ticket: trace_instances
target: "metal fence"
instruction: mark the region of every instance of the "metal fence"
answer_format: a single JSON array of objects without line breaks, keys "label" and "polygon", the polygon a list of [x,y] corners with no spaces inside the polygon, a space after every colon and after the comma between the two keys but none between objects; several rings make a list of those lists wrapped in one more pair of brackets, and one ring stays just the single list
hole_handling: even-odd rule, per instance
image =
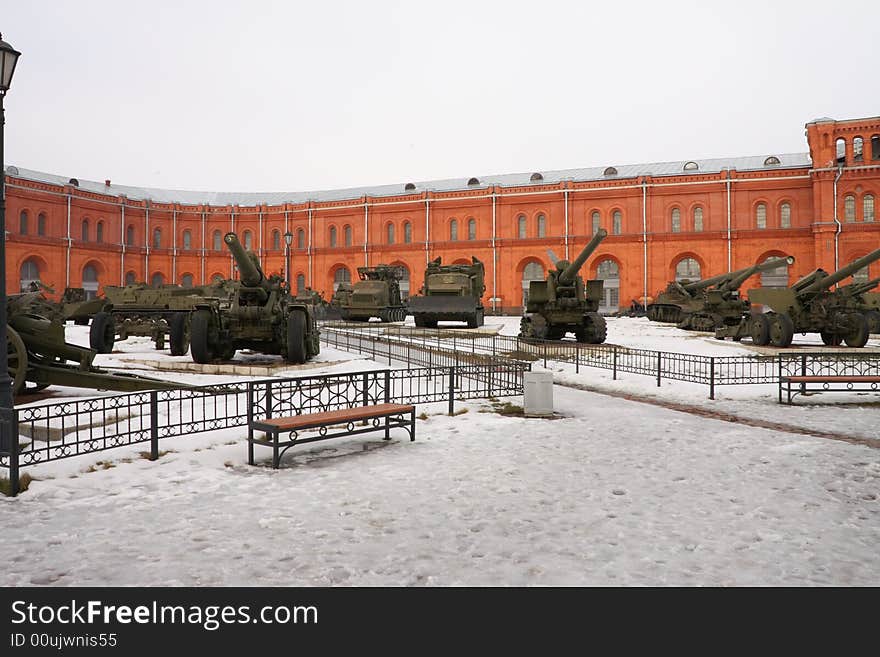
[{"label": "metal fence", "polygon": [[20,468],[123,446],[150,443],[150,459],[158,458],[160,439],[246,425],[249,419],[263,419],[268,412],[294,414],[341,409],[386,402],[416,404],[446,401],[452,414],[455,401],[523,394],[523,374],[530,365],[498,359],[489,363],[444,364],[405,370],[372,370],[363,372],[271,379],[171,390],[140,392],[16,408],[13,414],[13,443],[8,451],[0,452],[0,468],[8,469],[12,495],[18,493]]}]

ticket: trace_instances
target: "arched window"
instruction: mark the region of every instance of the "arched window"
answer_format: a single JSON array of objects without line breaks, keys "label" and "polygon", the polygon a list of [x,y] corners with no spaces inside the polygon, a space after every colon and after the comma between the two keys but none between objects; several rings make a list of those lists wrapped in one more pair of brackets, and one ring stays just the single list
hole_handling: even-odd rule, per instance
[{"label": "arched window", "polygon": [[275,229],[272,233],[272,249],[277,251],[281,249],[281,235],[280,230]]},{"label": "arched window", "polygon": [[673,233],[677,233],[681,231],[681,214],[679,208],[673,208],[671,212],[671,229]]},{"label": "arched window", "polygon": [[[770,287],[783,288],[788,287],[788,265],[784,262],[782,265],[770,270],[766,270],[761,273],[761,287]],[[765,262],[778,256],[770,256],[763,261]]]},{"label": "arched window", "polygon": [[92,265],[90,264],[85,266],[82,273],[82,285],[87,301],[96,298],[99,285],[97,269]]},{"label": "arched window", "polygon": [[468,234],[468,240],[476,240],[476,220],[473,218],[469,218],[467,226]]},{"label": "arched window", "polygon": [[224,276],[218,273],[215,273],[211,278],[212,283],[221,283],[225,280]]},{"label": "arched window", "polygon": [[607,314],[619,311],[619,297],[620,277],[618,264],[614,260],[606,259],[597,264],[597,278],[603,280],[603,298],[599,308],[600,313]]},{"label": "arched window", "polygon": [[696,207],[693,211],[693,223],[695,232],[701,232],[704,230],[703,223],[703,211],[702,207]]},{"label": "arched window", "polygon": [[183,233],[183,249],[187,251],[192,249],[192,234],[190,230],[186,229]]},{"label": "arched window", "polygon": [[780,165],[780,161],[778,157],[774,156],[768,156],[764,162],[764,166],[775,166]]},{"label": "arched window", "polygon": [[449,226],[450,228],[450,241],[458,241],[458,224],[456,219],[452,219]]},{"label": "arched window", "polygon": [[780,207],[780,222],[779,224],[781,228],[791,228],[791,207],[789,203],[783,203]]},{"label": "arched window", "polygon": [[352,246],[353,240],[353,233],[352,228],[349,224],[344,227],[344,246],[348,247]]},{"label": "arched window", "polygon": [[539,214],[537,217],[537,236],[540,238],[546,237],[546,218],[544,214]]},{"label": "arched window", "polygon": [[27,211],[22,210],[20,214],[20,234],[24,235],[28,235],[28,215]]},{"label": "arched window", "polygon": [[612,217],[612,224],[613,234],[617,235],[622,234],[622,213],[618,210],[614,210]]},{"label": "arched window", "polygon": [[866,194],[863,199],[863,220],[866,222],[872,222],[875,220],[874,209],[874,197],[870,194]]},{"label": "arched window", "polygon": [[102,243],[103,241],[104,222],[99,221],[96,226],[96,243]]},{"label": "arched window", "polygon": [[395,227],[393,223],[388,223],[386,227],[386,240],[387,244],[395,244]]},{"label": "arched window", "polygon": [[89,223],[87,219],[83,220],[81,228],[81,239],[85,242],[89,241]]},{"label": "arched window", "polygon": [[134,285],[136,281],[136,275],[134,271],[130,271],[126,273],[125,280],[125,284],[128,285]]},{"label": "arched window", "polygon": [[873,135],[871,138],[871,146],[872,160],[880,160],[880,135]]},{"label": "arched window", "polygon": [[245,231],[243,236],[244,238],[244,248],[247,250],[252,250],[252,235],[251,231]]},{"label": "arched window", "polygon": [[411,222],[407,221],[403,223],[404,235],[404,243],[408,244],[412,242],[412,227]]},{"label": "arched window", "polygon": [[400,265],[403,273],[399,282],[399,286],[402,300],[406,301],[409,297],[410,291],[410,272],[408,267],[404,265]]},{"label": "arched window", "polygon": [[694,258],[686,257],[678,262],[675,269],[675,277],[676,281],[688,280],[689,281],[696,281],[701,279],[701,269],[699,264]]},{"label": "arched window", "polygon": [[349,271],[346,267],[341,267],[334,272],[334,280],[333,287],[334,293],[338,288],[340,283],[344,282],[349,283],[351,282],[351,275]]},{"label": "arched window", "polygon": [[766,205],[763,203],[759,203],[756,207],[756,227],[759,229],[766,229]]},{"label": "arched window", "polygon": [[330,229],[329,236],[330,246],[331,248],[336,247],[337,243],[337,230],[335,226],[331,226]]},{"label": "arched window", "polygon": [[296,290],[298,294],[305,291],[305,278],[304,274],[300,273],[296,275]]},{"label": "arched window", "polygon": [[855,207],[855,197],[852,195],[847,195],[844,199],[844,220],[847,222],[855,222],[856,218]]},{"label": "arched window", "polygon": [[20,290],[23,292],[28,292],[31,284],[40,280],[40,276],[39,267],[37,263],[34,259],[30,258],[23,262],[20,271]]},{"label": "arched window", "polygon": [[856,162],[862,162],[864,158],[863,153],[863,137],[855,137],[853,140],[853,160]]},{"label": "arched window", "polygon": [[522,239],[526,238],[527,232],[527,226],[526,219],[525,215],[520,214],[517,219],[518,225],[518,238]]},{"label": "arched window", "polygon": [[542,281],[545,279],[544,270],[541,264],[537,262],[530,262],[524,267],[522,279],[522,303],[524,308],[528,301],[529,287],[531,281]]},{"label": "arched window", "polygon": [[151,287],[158,288],[164,284],[164,276],[159,272],[155,272],[151,279]]},{"label": "arched window", "polygon": [[868,266],[865,266],[852,274],[853,283],[866,283],[869,279],[869,275]]},{"label": "arched window", "polygon": [[835,142],[836,160],[839,165],[845,164],[846,156],[846,141],[842,138],[838,138]]},{"label": "arched window", "polygon": [[131,246],[135,245],[135,228],[133,225],[129,225],[126,230],[126,245]]},{"label": "arched window", "polygon": [[158,249],[162,248],[161,245],[161,240],[162,236],[161,229],[157,228],[153,231],[153,248]]},{"label": "arched window", "polygon": [[192,288],[194,283],[193,279],[193,275],[187,273],[182,276],[182,286],[185,288]]},{"label": "arched window", "polygon": [[302,229],[298,229],[296,236],[296,248],[301,250],[305,248],[305,231]]},{"label": "arched window", "polygon": [[213,232],[212,239],[212,247],[214,251],[221,251],[223,247],[222,246],[222,238],[221,231],[217,230]]},{"label": "arched window", "polygon": [[699,169],[699,165],[695,162],[693,161],[689,161],[683,166],[683,170],[686,171],[695,171]]},{"label": "arched window", "polygon": [[596,235],[601,226],[601,219],[599,211],[593,211],[591,215],[592,234]]},{"label": "arched window", "polygon": [[37,225],[37,236],[46,236],[46,214],[42,212],[38,214]]}]

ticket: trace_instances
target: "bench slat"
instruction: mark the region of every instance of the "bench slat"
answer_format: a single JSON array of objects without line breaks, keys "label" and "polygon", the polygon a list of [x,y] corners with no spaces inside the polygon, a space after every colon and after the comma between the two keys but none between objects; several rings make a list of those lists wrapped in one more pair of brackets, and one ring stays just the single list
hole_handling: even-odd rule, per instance
[{"label": "bench slat", "polygon": [[253,423],[254,428],[269,427],[276,428],[281,431],[285,431],[317,425],[325,425],[363,420],[383,416],[394,413],[408,413],[413,411],[415,407],[411,405],[397,404],[378,404],[376,405],[305,414],[294,416],[262,419]]}]

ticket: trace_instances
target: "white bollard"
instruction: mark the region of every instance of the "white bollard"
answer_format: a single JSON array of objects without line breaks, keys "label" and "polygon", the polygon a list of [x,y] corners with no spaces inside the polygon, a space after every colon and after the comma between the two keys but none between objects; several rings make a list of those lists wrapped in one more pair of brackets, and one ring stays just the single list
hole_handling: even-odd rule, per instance
[{"label": "white bollard", "polygon": [[524,372],[524,416],[529,417],[547,417],[554,415],[553,396],[553,374],[544,372]]}]

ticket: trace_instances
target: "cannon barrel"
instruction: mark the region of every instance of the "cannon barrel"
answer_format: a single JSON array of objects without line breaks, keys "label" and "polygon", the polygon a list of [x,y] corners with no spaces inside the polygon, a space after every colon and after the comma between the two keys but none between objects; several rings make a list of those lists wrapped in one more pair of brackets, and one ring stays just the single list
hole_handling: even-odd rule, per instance
[{"label": "cannon barrel", "polygon": [[570,284],[575,278],[589,256],[595,251],[599,244],[607,235],[607,231],[601,227],[595,234],[588,244],[584,247],[575,260],[570,263],[559,275],[559,282],[566,284]]},{"label": "cannon barrel", "polygon": [[791,256],[786,257],[772,258],[741,271],[738,275],[731,277],[729,281],[724,282],[721,287],[729,291],[737,290],[748,278],[757,273],[771,270],[783,265],[789,266],[795,263],[795,258]]},{"label": "cannon barrel", "polygon": [[800,290],[801,294],[817,292],[828,288],[840,281],[850,276],[859,270],[869,265],[880,258],[880,249],[876,249],[870,253],[852,262],[848,265],[814,282]]},{"label": "cannon barrel", "polygon": [[880,277],[861,283],[853,283],[847,286],[848,293],[854,296],[867,292],[880,285]]},{"label": "cannon barrel", "polygon": [[261,287],[269,291],[271,287],[262,270],[249,256],[247,251],[243,247],[235,233],[229,232],[224,237],[224,241],[232,254],[239,269],[241,282],[248,287]]},{"label": "cannon barrel", "polygon": [[749,267],[738,270],[721,274],[708,278],[695,281],[688,283],[682,283],[681,285],[687,292],[695,292],[709,287],[716,284],[722,284],[747,271],[753,268]]}]

